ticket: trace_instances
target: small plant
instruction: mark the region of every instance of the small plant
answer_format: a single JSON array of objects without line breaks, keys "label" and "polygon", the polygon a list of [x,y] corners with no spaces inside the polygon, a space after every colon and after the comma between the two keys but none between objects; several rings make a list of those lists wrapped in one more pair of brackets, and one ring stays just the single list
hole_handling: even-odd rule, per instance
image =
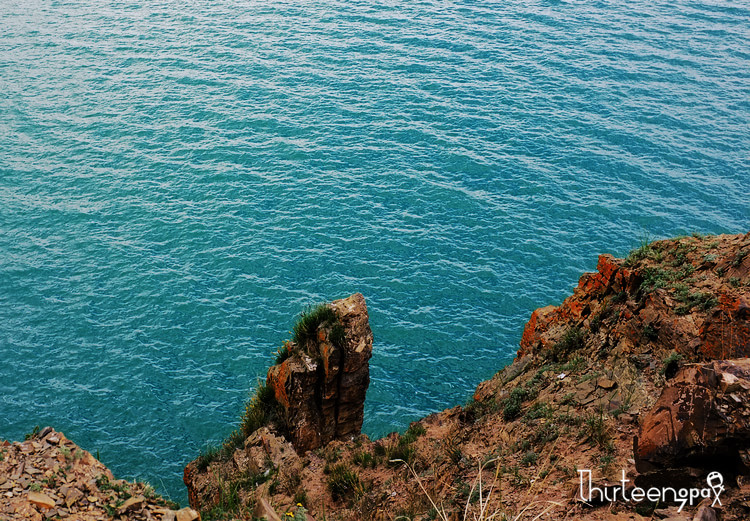
[{"label": "small plant", "polygon": [[503,416],[506,421],[511,421],[520,415],[523,401],[528,398],[530,392],[526,389],[521,387],[516,387],[511,391],[509,396],[504,400]]},{"label": "small plant", "polygon": [[307,506],[309,500],[307,494],[306,490],[300,487],[295,494],[293,499],[295,503],[299,506]]},{"label": "small plant", "polygon": [[443,445],[445,452],[449,459],[454,465],[458,465],[463,458],[463,454],[461,450],[460,440],[459,440],[457,435],[453,435],[445,438]]},{"label": "small plant", "polygon": [[640,291],[645,295],[659,289],[667,287],[675,278],[674,272],[673,272],[656,267],[648,267],[643,270],[643,280],[640,286]]},{"label": "small plant", "polygon": [[393,460],[401,460],[406,461],[412,464],[417,454],[416,449],[408,440],[402,437],[392,448],[389,455],[389,465],[393,467]]},{"label": "small plant", "polygon": [[[269,386],[263,383],[259,382],[256,393],[246,404],[244,413],[241,419],[241,424],[240,429],[242,436],[247,437],[259,428],[267,425],[272,422],[282,420],[281,415],[280,406],[276,400],[273,389]],[[285,427],[285,425],[277,425],[280,427]]]},{"label": "small plant", "polygon": [[679,315],[683,315],[689,313],[693,307],[698,307],[700,310],[707,311],[714,307],[718,304],[718,300],[714,296],[709,293],[697,292],[691,293],[687,285],[681,283],[675,285],[675,300],[683,303],[674,310]]},{"label": "small plant", "polygon": [[204,521],[221,521],[239,518],[243,519],[246,518],[245,514],[249,514],[249,508],[243,503],[239,493],[240,489],[239,483],[235,482],[220,482],[217,493],[218,500],[214,506],[208,510],[201,512],[200,519]]},{"label": "small plant", "polygon": [[560,368],[564,372],[577,372],[581,370],[586,367],[587,361],[584,357],[580,356],[576,356],[571,360],[569,361]]},{"label": "small plant", "polygon": [[617,293],[612,297],[612,302],[615,303],[623,303],[627,301],[627,299],[628,295],[626,291],[621,291]]},{"label": "small plant", "polygon": [[575,393],[571,392],[563,396],[562,400],[560,401],[561,405],[575,405],[576,403],[575,397]]},{"label": "small plant", "polygon": [[310,306],[303,311],[293,327],[293,342],[300,347],[307,350],[310,347],[318,340],[318,331],[321,326],[328,326],[332,329],[329,338],[335,345],[342,346],[345,339],[344,330],[335,311],[328,304],[322,303],[321,304]]},{"label": "small plant", "polygon": [[402,437],[405,443],[413,443],[419,437],[426,433],[426,429],[421,423],[415,422],[410,425],[410,426]]},{"label": "small plant", "polygon": [[661,375],[668,379],[673,377],[677,372],[679,368],[684,357],[680,354],[676,352],[673,352],[666,356],[662,362],[662,368],[659,373]]},{"label": "small plant", "polygon": [[342,451],[340,448],[336,448],[328,447],[324,452],[323,456],[327,464],[332,464],[337,462],[340,460]]},{"label": "small plant", "polygon": [[646,324],[643,328],[643,335],[647,340],[653,341],[658,338],[658,330],[651,324]]},{"label": "small plant", "polygon": [[275,359],[275,365],[280,364],[291,356],[292,352],[292,346],[290,342],[286,341],[277,351]]},{"label": "small plant", "polygon": [[626,267],[632,267],[637,265],[641,260],[649,258],[655,255],[657,250],[651,245],[652,239],[648,234],[644,234],[640,240],[640,244],[638,248],[632,250],[626,258],[624,263]]},{"label": "small plant", "polygon": [[536,464],[538,458],[538,454],[533,451],[529,451],[524,454],[524,455],[521,460],[521,463],[526,466],[532,466]]},{"label": "small plant", "polygon": [[580,327],[573,327],[567,331],[558,342],[553,345],[548,354],[548,358],[555,362],[562,362],[567,360],[570,354],[584,347],[585,334]]},{"label": "small plant", "polygon": [[599,414],[591,414],[586,416],[581,427],[581,433],[586,440],[592,442],[601,447],[605,447],[609,439],[609,435],[602,410]]},{"label": "small plant", "polygon": [[[615,418],[619,418],[620,415],[629,411],[633,403],[635,391],[635,383],[625,392],[622,402],[612,411],[612,416]],[[620,391],[622,396],[622,391]]]},{"label": "small plant", "polygon": [[297,503],[297,507],[293,513],[292,512],[286,513],[289,518],[289,514],[293,514],[290,517],[290,521],[307,521],[307,510],[301,503]]},{"label": "small plant", "polygon": [[42,488],[40,484],[37,482],[33,483],[32,483],[29,488],[32,491],[37,492],[41,492]]},{"label": "small plant", "polygon": [[196,466],[199,471],[203,471],[207,469],[210,464],[218,459],[221,451],[221,447],[212,446],[208,446],[205,448],[200,450],[199,456],[196,460]]},{"label": "small plant", "polygon": [[364,493],[364,487],[357,473],[351,469],[344,463],[339,463],[331,469],[327,482],[328,487],[334,500],[343,500],[352,501],[361,497]]},{"label": "small plant", "polygon": [[35,425],[31,432],[25,434],[24,439],[25,441],[28,440],[32,439],[36,437],[40,430],[40,429],[39,425]]},{"label": "small plant", "polygon": [[547,421],[535,430],[532,436],[534,442],[538,445],[544,445],[549,442],[553,441],[559,437],[559,429],[555,423]]},{"label": "small plant", "polygon": [[71,450],[67,446],[61,445],[59,450],[66,460],[66,461],[72,459]]},{"label": "small plant", "polygon": [[553,415],[553,411],[551,407],[548,403],[544,402],[536,402],[527,412],[524,417],[524,418],[528,420],[532,420],[542,418],[548,418]]},{"label": "small plant", "polygon": [[605,452],[600,458],[600,467],[604,472],[608,471],[611,467],[615,460],[615,447],[610,441],[605,448]]},{"label": "small plant", "polygon": [[477,419],[494,412],[498,409],[498,405],[493,396],[480,401],[476,400],[472,398],[465,406],[464,409],[470,421],[474,421]]},{"label": "small plant", "polygon": [[459,499],[465,501],[467,505],[472,505],[476,503],[479,499],[479,490],[472,486],[468,483],[461,481],[457,484],[458,489],[456,495]]},{"label": "small plant", "polygon": [[738,252],[733,260],[732,265],[734,267],[739,267],[742,263],[744,259],[750,252],[750,250],[745,250]]},{"label": "small plant", "polygon": [[107,476],[102,474],[96,478],[95,482],[100,491],[104,491],[113,490],[118,496],[122,495],[127,497],[125,499],[130,498],[130,490],[127,484],[122,484],[115,482],[111,482]]},{"label": "small plant", "polygon": [[389,447],[388,454],[388,463],[391,467],[394,463],[394,460],[405,461],[413,465],[417,451],[413,444],[417,439],[427,431],[420,423],[414,422],[398,440],[396,444]]},{"label": "small plant", "polygon": [[358,465],[363,468],[373,468],[377,465],[373,454],[368,451],[359,451],[353,454],[352,460],[354,464]]},{"label": "small plant", "polygon": [[567,413],[561,413],[557,415],[557,421],[565,425],[578,426],[583,422],[583,418],[579,415],[574,415]]},{"label": "small plant", "polygon": [[149,484],[145,484],[143,488],[143,495],[148,499],[152,499],[152,500],[156,498],[156,493],[154,488]]}]

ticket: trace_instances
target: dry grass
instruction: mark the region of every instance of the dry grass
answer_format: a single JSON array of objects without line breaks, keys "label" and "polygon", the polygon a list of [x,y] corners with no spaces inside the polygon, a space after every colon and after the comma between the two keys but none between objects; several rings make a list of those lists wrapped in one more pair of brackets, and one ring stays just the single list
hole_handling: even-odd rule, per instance
[{"label": "dry grass", "polygon": [[[532,480],[522,500],[517,503],[525,505],[517,510],[504,503],[502,495],[502,482],[501,465],[496,464],[502,459],[498,457],[477,464],[477,475],[473,482],[461,517],[461,521],[537,521],[557,507],[564,507],[561,503],[550,501],[536,500],[536,491],[547,479],[551,465],[547,456],[547,468],[540,468],[536,478]],[[456,518],[451,512],[447,511],[442,499],[438,500],[428,492],[421,478],[409,463],[401,459],[395,459],[391,462],[404,464],[435,511],[440,521],[450,521]],[[483,477],[486,468],[494,465],[495,469],[489,484],[484,482]],[[472,497],[478,497],[476,504],[472,504]],[[549,450],[550,455],[554,449],[554,445]],[[396,519],[409,519],[404,517]]]}]

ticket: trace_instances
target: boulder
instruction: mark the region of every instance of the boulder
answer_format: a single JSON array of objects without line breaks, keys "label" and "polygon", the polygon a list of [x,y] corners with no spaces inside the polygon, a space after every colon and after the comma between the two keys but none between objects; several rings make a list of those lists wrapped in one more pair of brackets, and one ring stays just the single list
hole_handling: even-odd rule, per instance
[{"label": "boulder", "polygon": [[235,458],[235,463],[240,471],[248,471],[253,474],[260,475],[276,470],[281,487],[290,487],[298,478],[302,471],[302,463],[293,446],[288,440],[271,432],[268,428],[264,427],[255,432],[245,440],[244,461],[245,468],[238,462],[239,458]]},{"label": "boulder", "polygon": [[709,471],[720,465],[722,469],[731,471],[743,466],[742,454],[750,447],[750,358],[731,360],[720,360],[707,363],[686,365],[677,374],[645,417],[635,442],[635,457],[637,469],[641,472],[694,467]]},{"label": "boulder", "polygon": [[176,521],[195,521],[200,519],[198,512],[189,507],[185,507],[175,512],[175,517]]}]

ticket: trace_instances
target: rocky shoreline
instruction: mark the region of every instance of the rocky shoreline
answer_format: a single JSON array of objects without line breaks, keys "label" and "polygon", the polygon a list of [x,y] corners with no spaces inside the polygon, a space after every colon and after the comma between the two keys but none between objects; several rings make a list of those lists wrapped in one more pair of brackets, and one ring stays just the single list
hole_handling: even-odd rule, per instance
[{"label": "rocky shoreline", "polygon": [[82,449],[62,434],[47,426],[40,431],[29,434],[24,442],[0,441],[0,520],[39,521],[50,519],[68,519],[74,521],[95,521],[114,518],[143,521],[193,521],[199,518],[199,514],[190,508],[174,509],[176,505],[158,496],[150,485],[143,483],[133,483],[115,479],[110,471],[90,453]]},{"label": "rocky shoreline", "polygon": [[[750,233],[744,235],[694,236],[646,243],[623,259],[600,255],[596,273],[583,274],[573,294],[560,305],[536,309],[526,326],[515,361],[477,388],[471,402],[415,421],[404,435],[394,433],[375,442],[360,433],[373,339],[364,298],[358,294],[311,311],[291,341],[285,345],[234,434],[217,450],[199,457],[184,469],[192,509],[174,510],[144,485],[116,481],[104,466],[51,429],[22,443],[0,445],[0,520],[60,518],[79,519],[196,519],[268,519],[385,520],[532,519],[730,521],[750,518],[750,324]],[[721,477],[720,498],[698,496],[682,503],[668,490],[705,490],[718,473]],[[605,493],[583,497],[583,475]],[[667,496],[639,497],[651,490],[667,492]],[[619,499],[606,495],[621,487]]]}]

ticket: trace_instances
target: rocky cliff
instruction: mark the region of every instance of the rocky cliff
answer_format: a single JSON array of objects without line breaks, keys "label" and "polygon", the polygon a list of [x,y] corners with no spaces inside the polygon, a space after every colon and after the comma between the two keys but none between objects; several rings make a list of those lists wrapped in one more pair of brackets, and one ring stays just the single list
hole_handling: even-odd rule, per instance
[{"label": "rocky cliff", "polygon": [[[224,519],[391,520],[599,520],[738,521],[750,517],[750,234],[687,237],[644,244],[623,260],[602,254],[595,273],[584,274],[572,295],[559,305],[536,309],[526,325],[515,361],[478,386],[469,403],[415,421],[403,435],[395,433],[374,442],[360,433],[373,342],[364,299],[360,294],[307,311],[295,327],[294,338],[284,345],[233,435],[221,446],[188,464],[184,474],[192,508],[176,510],[145,485],[116,480],[104,466],[53,429],[45,429],[24,442],[0,442],[0,520],[65,518],[79,520],[118,519],[191,520],[200,514],[204,521]],[[584,495],[583,481],[602,493]]]},{"label": "rocky cliff", "polygon": [[249,403],[240,428],[219,450],[199,458],[187,465],[184,476],[191,506],[204,512],[224,512],[230,498],[234,507],[252,504],[259,508],[258,518],[264,513],[265,496],[279,492],[292,496],[300,490],[303,462],[299,456],[337,440],[350,441],[359,435],[363,421],[365,395],[369,384],[369,360],[372,354],[373,338],[364,297],[359,293],[346,298],[321,305],[302,314],[294,328],[294,337],[280,349],[277,363],[268,370],[266,381],[257,391],[255,398]]},{"label": "rocky cliff", "polygon": [[[291,426],[262,428],[246,438],[228,461],[209,469],[221,478],[208,487],[196,486],[196,461],[185,470],[192,505],[217,518],[249,520],[252,516],[354,520],[380,519],[604,519],[737,520],[750,518],[750,488],[748,476],[750,366],[745,358],[750,351],[750,236],[695,236],[644,244],[624,260],[602,254],[595,273],[584,274],[573,294],[560,305],[541,308],[530,315],[514,362],[478,386],[470,403],[416,421],[406,433],[372,441],[362,434],[352,439],[362,421],[358,407],[352,429],[340,411],[347,395],[365,396],[354,388],[366,378],[355,376],[369,357],[370,334],[360,317],[366,345],[352,370],[346,368],[352,347],[326,359],[332,345],[330,328],[319,331],[314,355],[292,357],[270,369],[267,381]],[[721,505],[704,496],[680,506],[673,498],[643,499],[637,493],[643,487],[706,487],[710,472],[722,471]],[[620,483],[630,501],[581,497],[581,471],[589,471],[593,484],[609,491]],[[225,501],[232,491],[240,491],[238,501]],[[345,393],[338,386],[350,382]]]},{"label": "rocky cliff", "polygon": [[336,317],[331,323],[321,323],[314,327],[304,346],[297,345],[303,340],[289,342],[285,347],[292,355],[268,370],[267,384],[272,388],[276,399],[283,409],[288,438],[299,452],[315,449],[335,439],[346,439],[359,434],[363,422],[365,394],[369,384],[369,360],[372,354],[373,335],[371,331],[364,297],[360,294],[355,294],[347,298],[335,301],[327,305]]}]

